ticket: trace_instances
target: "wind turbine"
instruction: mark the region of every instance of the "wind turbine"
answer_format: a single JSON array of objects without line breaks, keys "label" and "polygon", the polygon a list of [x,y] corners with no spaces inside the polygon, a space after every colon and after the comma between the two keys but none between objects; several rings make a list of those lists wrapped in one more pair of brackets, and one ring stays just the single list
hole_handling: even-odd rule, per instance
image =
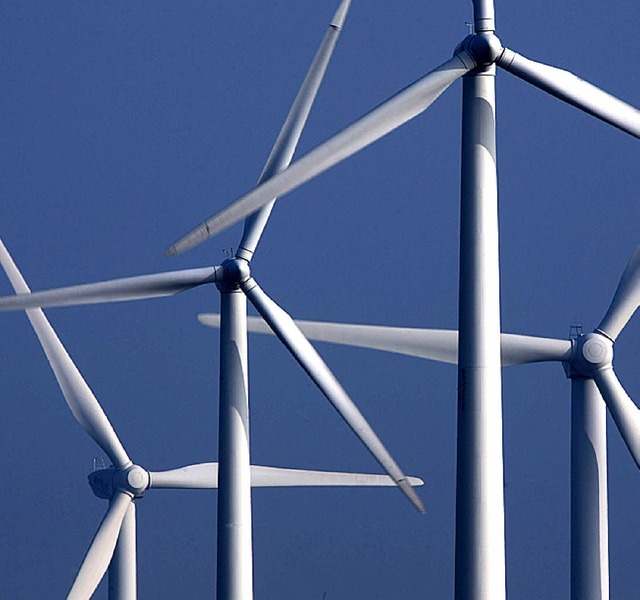
[{"label": "wind turbine", "polygon": [[[318,354],[300,332],[291,319],[257,284],[250,271],[250,262],[275,201],[275,196],[259,212],[247,219],[244,234],[235,257],[218,266],[115,280],[31,294],[24,289],[4,306],[8,310],[119,301],[167,296],[207,283],[215,283],[221,295],[219,458],[218,485],[218,565],[217,598],[245,599],[253,597],[251,526],[251,469],[249,453],[246,305],[246,297],[270,325],[287,348],[385,470],[392,480],[421,513],[424,509],[412,486],[421,482],[405,476],[361,413]],[[342,0],[279,135],[261,177],[261,182],[286,167],[290,161],[348,12],[350,0]],[[111,539],[117,532],[133,496],[128,488],[117,488],[115,499],[94,545],[100,548],[100,569],[90,550],[86,563],[90,572],[85,579],[81,569],[80,585],[83,591],[98,584],[110,557],[106,542],[102,542],[101,530]],[[131,461],[124,455],[111,457],[118,473]],[[327,477],[318,475],[312,481],[328,481]],[[128,557],[126,562],[130,580],[131,561]],[[103,436],[101,428],[96,436]]]},{"label": "wind turbine", "polygon": [[[218,489],[219,463],[201,463],[161,472],[148,471],[131,460],[98,401],[71,358],[41,309],[26,309],[27,315],[45,353],[70,410],[79,424],[96,442],[112,461],[112,467],[93,471],[87,478],[95,496],[109,501],[109,508],[86,554],[70,592],[67,598],[80,600],[91,596],[109,567],[109,597],[131,599],[137,597],[136,548],[136,503],[149,489]],[[367,486],[391,486],[395,483],[388,476],[301,470],[251,465],[250,470],[251,487]],[[6,248],[0,239],[0,262],[17,294],[29,294],[30,290]],[[422,479],[409,478],[411,485],[423,485]]]},{"label": "wind turbine", "polygon": [[283,172],[258,186],[176,241],[166,252],[171,255],[183,252],[225,229],[268,203],[272,197],[284,195],[377,140],[424,111],[457,79],[463,77],[463,89],[459,301],[457,479],[456,492],[456,543],[455,598],[506,598],[500,358],[500,328],[495,109],[495,67],[498,66],[540,89],[636,137],[640,137],[640,111],[566,71],[530,60],[503,46],[495,32],[493,0],[474,0],[474,32],[459,44],[452,58],[304,156]]},{"label": "wind turbine", "polygon": [[[459,400],[467,416],[477,404],[481,412],[489,404],[490,416],[477,424],[480,428],[475,436],[474,424],[463,420],[460,425],[458,458],[477,455],[492,477],[483,483],[477,477],[482,465],[473,463],[470,473],[461,473],[458,488],[456,594],[460,597],[471,595],[473,590],[487,597],[504,597],[504,563],[501,449],[494,444],[484,448],[491,436],[501,438],[499,395],[499,346],[497,232],[494,145],[493,67],[497,65],[583,109],[636,135],[639,129],[637,111],[566,73],[514,55],[501,46],[494,34],[493,5],[488,2],[475,2],[475,32],[456,52],[456,57],[371,113],[362,121],[331,140],[329,144],[309,154],[285,173],[266,182],[255,195],[246,198],[242,209],[228,211],[225,218],[207,223],[192,241],[213,233],[229,219],[240,219],[280,193],[279,189],[291,189],[388,132],[425,109],[453,80],[474,70],[465,80],[464,123],[464,170],[461,249],[461,305],[460,318],[461,342],[461,380],[468,384],[461,390]],[[465,227],[478,214],[486,227],[481,226],[467,234]],[[480,446],[474,446],[468,438],[481,440]],[[473,138],[472,131],[485,139]],[[479,241],[472,238],[474,233],[481,237]],[[474,312],[483,318],[474,319]]]}]

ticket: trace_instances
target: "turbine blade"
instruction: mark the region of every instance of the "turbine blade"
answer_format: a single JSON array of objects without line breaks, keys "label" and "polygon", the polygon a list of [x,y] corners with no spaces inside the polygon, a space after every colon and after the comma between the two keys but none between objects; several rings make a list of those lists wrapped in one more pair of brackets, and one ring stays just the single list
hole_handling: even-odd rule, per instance
[{"label": "turbine blade", "polygon": [[566,340],[502,333],[501,338],[501,350],[502,366],[511,366],[541,362],[566,362],[570,360],[572,351],[572,344],[571,340]]},{"label": "turbine blade", "polygon": [[334,407],[411,502],[420,512],[424,512],[423,505],[407,479],[362,414],[313,347],[297,327],[289,315],[264,293],[253,278],[249,278],[240,285],[252,304]]},{"label": "turbine blade", "polygon": [[[383,487],[396,485],[395,481],[386,475],[316,471],[251,465],[251,487],[295,487],[326,486]],[[216,489],[218,485],[218,463],[202,463],[168,471],[150,473],[150,488],[193,489]],[[409,483],[413,486],[424,485],[423,480],[415,477],[407,477]]]},{"label": "turbine blade", "polygon": [[595,372],[594,380],[615,422],[618,429],[636,464],[640,469],[640,411],[625,391],[612,368]]},{"label": "turbine blade", "polygon": [[[280,132],[258,182],[262,183],[288,166],[294,153],[339,37],[350,5],[351,0],[343,0],[340,5],[317,52]],[[272,210],[275,199],[247,218],[242,239],[236,257],[250,261],[255,251]]]},{"label": "turbine blade", "polygon": [[597,329],[603,333],[614,342],[629,320],[633,315],[640,304],[640,244],[632,254],[622,275],[611,304],[604,318]]},{"label": "turbine blade", "polygon": [[[435,361],[453,364],[457,364],[458,342],[458,332],[450,330],[392,327],[295,320],[296,325],[309,340],[387,351]],[[547,361],[562,362],[569,360],[572,346],[570,341],[502,333],[501,336],[502,366],[509,366]],[[248,317],[247,323],[248,331],[255,333],[274,334],[260,317]],[[221,317],[217,314],[201,314],[197,316],[201,324],[219,329]]]},{"label": "turbine blade", "polygon": [[530,60],[506,48],[496,63],[502,68],[531,84],[563,101],[568,103],[636,137],[640,137],[640,111],[634,107],[603,91],[599,88],[579,78],[571,72]]},{"label": "turbine blade", "polygon": [[[303,470],[261,466],[251,466],[252,487],[380,487],[395,486],[396,482],[386,475],[319,471],[313,470]],[[424,484],[423,480],[415,477],[407,477],[408,483],[413,486],[419,486]]]},{"label": "turbine blade", "polygon": [[165,471],[149,473],[150,477],[149,488],[182,489],[217,489],[218,485],[218,469],[219,467],[217,462],[211,462],[207,463],[202,463]]},{"label": "turbine blade", "polygon": [[178,293],[206,283],[214,283],[222,279],[224,272],[223,266],[216,266],[132,277],[66,287],[37,292],[27,295],[23,293],[13,296],[0,298],[0,311],[22,310],[26,308],[64,306],[116,302],[154,298],[174,295]]},{"label": "turbine blade", "polygon": [[[295,319],[295,324],[308,340],[386,351],[452,364],[457,363],[458,340],[458,331],[351,324],[301,320]],[[261,317],[251,317],[246,318],[248,332],[274,335],[273,331]],[[198,319],[203,325],[214,328],[220,328],[220,314],[199,314]]]},{"label": "turbine blade", "polygon": [[467,73],[474,65],[466,53],[462,52],[414,83],[335,135],[295,162],[291,166],[255,188],[201,224],[174,243],[166,252],[169,256],[178,254],[203,242],[269,203],[272,199],[286,194],[384,136],[425,110],[457,79]]},{"label": "turbine blade", "polygon": [[[43,312],[39,309],[30,309],[25,311],[45,353],[63,394],[67,404],[80,426],[94,439],[110,458],[114,466],[122,468],[128,465],[131,461],[99,403],[59,339]],[[6,248],[0,239],[0,262],[16,292],[28,296],[29,288]]]},{"label": "turbine blade", "polygon": [[131,496],[123,492],[118,492],[111,501],[107,512],[98,530],[86,555],[70,592],[67,600],[85,600],[91,597],[105,573],[113,555],[122,523],[132,498]]}]

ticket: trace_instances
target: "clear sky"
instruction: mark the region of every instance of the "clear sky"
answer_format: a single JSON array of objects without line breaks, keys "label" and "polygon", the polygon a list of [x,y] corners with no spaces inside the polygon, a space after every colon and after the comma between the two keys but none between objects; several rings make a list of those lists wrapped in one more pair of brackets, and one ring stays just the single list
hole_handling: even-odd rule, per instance
[{"label": "clear sky", "polygon": [[[220,263],[240,239],[240,225],[179,258],[165,259],[163,249],[197,223],[252,187],[338,2],[292,0],[217,2],[24,2],[1,5],[0,234],[33,289]],[[426,114],[279,202],[252,266],[259,285],[296,318],[455,329],[457,317],[461,83],[454,84]],[[254,495],[255,594],[257,598],[366,599],[453,597],[456,368],[377,352],[318,345],[320,351],[406,473],[422,477],[426,515],[420,517],[396,490],[257,490]],[[592,330],[604,314],[630,253],[639,241],[638,141],[499,71],[497,86],[503,331],[566,338],[573,322]],[[198,324],[196,314],[220,308],[215,287],[151,302],[48,310],[48,316],[102,404],[130,455],[142,466],[157,470],[217,459],[217,333]],[[86,478],[100,450],[73,420],[26,318],[20,314],[0,315],[0,372],[4,430],[0,440],[0,596],[10,598],[64,597],[107,506],[91,494]],[[536,365],[504,371],[504,434],[508,590],[510,598],[565,598],[569,591],[569,383],[559,365]],[[355,1],[300,146],[305,151],[451,56],[471,17],[471,2]],[[567,68],[634,105],[640,105],[638,6],[633,0],[540,2],[497,4],[497,27],[503,44],[533,59]],[[378,466],[288,354],[271,338],[250,339],[252,452],[254,464],[379,472]],[[215,568],[215,492],[153,490],[138,503],[139,594],[144,598],[212,597]],[[634,598],[640,586],[637,551],[640,540],[640,475],[610,421],[609,463],[611,597]],[[631,321],[616,345],[616,372],[632,397],[640,395],[637,364],[640,318]],[[2,278],[0,294],[12,292]],[[104,583],[95,597],[107,597]]]}]

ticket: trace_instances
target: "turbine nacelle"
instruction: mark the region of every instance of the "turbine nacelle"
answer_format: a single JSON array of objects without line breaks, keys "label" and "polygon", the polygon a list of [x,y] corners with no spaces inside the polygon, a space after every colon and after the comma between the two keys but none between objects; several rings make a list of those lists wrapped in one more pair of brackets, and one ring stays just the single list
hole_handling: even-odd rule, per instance
[{"label": "turbine nacelle", "polygon": [[143,496],[145,492],[149,487],[150,481],[149,473],[144,469],[137,465],[132,465],[124,469],[117,469],[112,467],[95,471],[88,476],[89,483],[93,492],[97,497],[102,499],[111,500],[117,492],[124,492],[130,495],[134,498],[139,498]]}]

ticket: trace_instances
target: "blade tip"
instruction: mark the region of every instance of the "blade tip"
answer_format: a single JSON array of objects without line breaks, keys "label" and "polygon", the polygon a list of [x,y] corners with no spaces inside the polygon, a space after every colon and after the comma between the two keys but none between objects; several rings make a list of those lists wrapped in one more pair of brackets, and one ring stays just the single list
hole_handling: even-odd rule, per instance
[{"label": "blade tip", "polygon": [[425,514],[426,512],[425,508],[422,502],[413,488],[410,481],[406,478],[402,478],[396,482],[400,489],[405,495],[411,503],[421,514]]},{"label": "blade tip", "polygon": [[165,256],[170,257],[176,256],[184,252],[191,247],[187,244],[186,244],[184,240],[180,239],[167,248],[164,252]]},{"label": "blade tip", "polygon": [[172,256],[181,254],[197,246],[220,232],[224,228],[219,226],[215,228],[208,221],[199,226],[179,239],[164,251],[167,256]]},{"label": "blade tip", "polygon": [[339,30],[343,28],[346,17],[352,0],[343,0],[335,14],[331,22],[331,26]]}]

